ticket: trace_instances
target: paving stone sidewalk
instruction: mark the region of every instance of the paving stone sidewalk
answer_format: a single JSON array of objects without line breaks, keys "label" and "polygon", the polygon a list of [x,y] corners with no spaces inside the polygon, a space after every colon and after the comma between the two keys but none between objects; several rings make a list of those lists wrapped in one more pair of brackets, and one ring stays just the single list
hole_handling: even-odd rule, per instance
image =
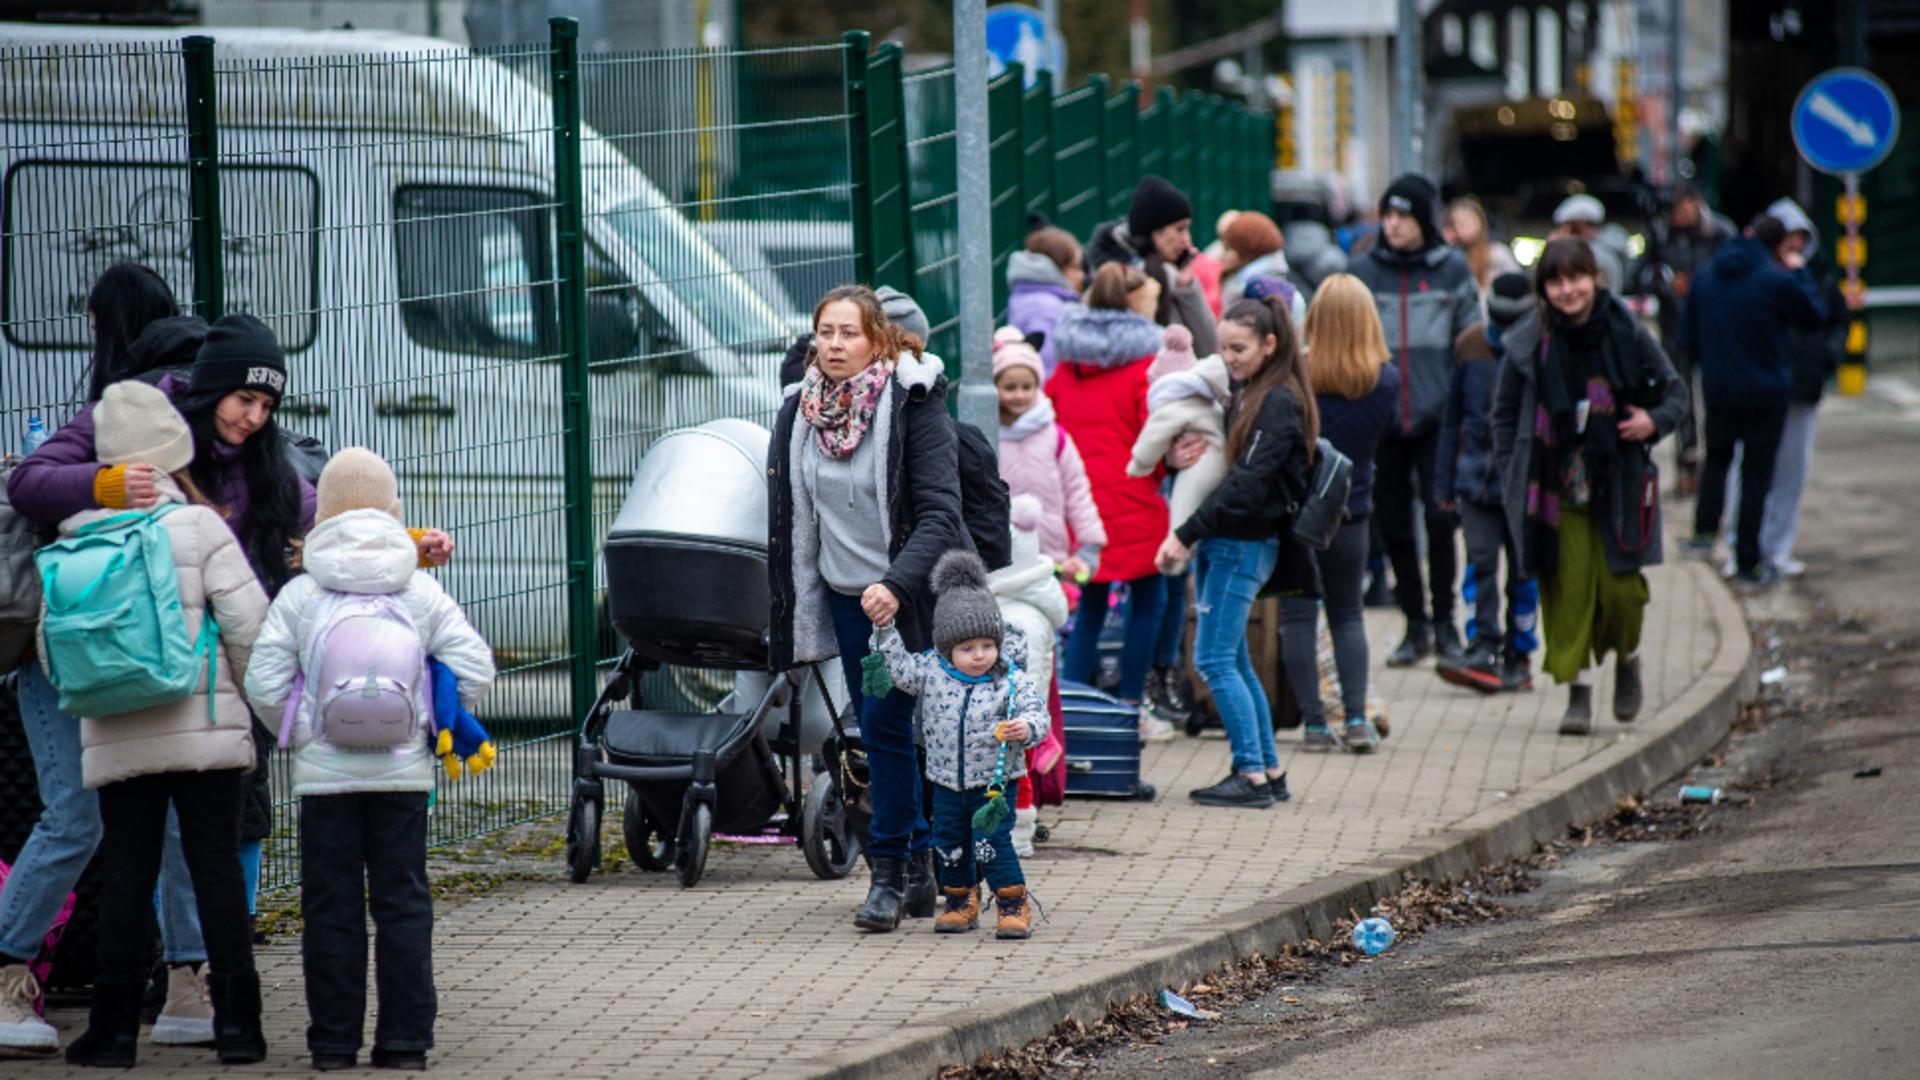
[{"label": "paving stone sidewalk", "polygon": [[[1029,943],[999,942],[989,933],[936,937],[925,920],[890,935],[862,936],[849,923],[865,884],[816,881],[792,847],[715,847],[704,880],[693,891],[630,867],[570,886],[555,858],[544,880],[520,882],[442,909],[435,936],[441,1014],[433,1070],[470,1077],[796,1077],[818,1071],[830,1056],[896,1035],[908,1025],[946,1022],[1069,986],[1088,972],[1295,888],[1405,846],[1556,777],[1609,746],[1657,736],[1649,718],[1703,679],[1720,641],[1707,577],[1696,567],[1673,563],[1650,572],[1653,596],[1643,648],[1648,702],[1641,724],[1612,722],[1610,676],[1597,689],[1598,736],[1579,740],[1554,733],[1565,693],[1544,680],[1534,693],[1488,698],[1439,682],[1429,665],[1389,672],[1379,664],[1402,628],[1397,612],[1368,612],[1377,683],[1390,709],[1393,733],[1374,757],[1300,754],[1297,731],[1281,741],[1294,801],[1267,811],[1202,809],[1185,794],[1226,774],[1229,756],[1223,739],[1186,739],[1147,749],[1147,775],[1161,793],[1154,803],[1078,801],[1045,813],[1054,837],[1026,867],[1048,916]],[[305,1010],[297,942],[281,942],[262,952],[271,1059],[236,1076],[311,1076],[304,1052]],[[202,1076],[220,1072],[209,1051],[142,1046],[142,1069],[153,1075]],[[0,1059],[8,1076],[91,1075],[55,1061]],[[54,1016],[65,1040],[77,1034],[85,1017],[69,1009]]]}]

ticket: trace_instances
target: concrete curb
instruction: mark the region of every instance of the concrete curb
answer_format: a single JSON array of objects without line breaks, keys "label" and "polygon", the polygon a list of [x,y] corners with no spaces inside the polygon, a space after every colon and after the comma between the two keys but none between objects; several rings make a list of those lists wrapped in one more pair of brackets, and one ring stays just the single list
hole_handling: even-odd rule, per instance
[{"label": "concrete curb", "polygon": [[1257,953],[1271,954],[1289,942],[1328,936],[1333,921],[1397,891],[1408,879],[1455,880],[1482,866],[1524,856],[1570,828],[1602,818],[1621,797],[1644,791],[1686,769],[1726,735],[1740,702],[1753,699],[1758,687],[1751,640],[1742,611],[1730,592],[1706,564],[1690,562],[1687,570],[1697,576],[1719,639],[1712,660],[1701,677],[1642,725],[1660,732],[1645,742],[1621,740],[1567,770],[1447,829],[1377,858],[1211,921],[1205,928],[1179,933],[1153,946],[1079,970],[1073,984],[977,1011],[958,1022],[910,1025],[881,1040],[874,1040],[804,1063],[805,1075],[838,1078],[933,1076],[944,1066],[967,1062],[981,1054],[1041,1037],[1064,1018],[1095,1022],[1113,1002],[1185,980],[1211,967]]}]

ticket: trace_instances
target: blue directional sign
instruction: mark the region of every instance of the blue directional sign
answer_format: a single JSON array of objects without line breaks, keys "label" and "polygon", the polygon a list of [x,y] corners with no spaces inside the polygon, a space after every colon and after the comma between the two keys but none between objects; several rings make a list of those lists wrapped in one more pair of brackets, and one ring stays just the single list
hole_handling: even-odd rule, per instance
[{"label": "blue directional sign", "polygon": [[1053,72],[1057,78],[1064,74],[1066,61],[1064,39],[1052,28],[1048,27],[1042,11],[1026,5],[1009,3],[992,6],[986,12],[987,49],[990,57],[990,76],[997,77],[1008,64],[1017,62],[1023,65],[1026,81],[1030,85],[1041,68]]},{"label": "blue directional sign", "polygon": [[1899,107],[1887,85],[1868,71],[1856,68],[1835,68],[1816,77],[1802,90],[1792,112],[1792,134],[1800,154],[1813,167],[1832,174],[1860,173],[1872,169],[1885,159],[1898,139]]}]

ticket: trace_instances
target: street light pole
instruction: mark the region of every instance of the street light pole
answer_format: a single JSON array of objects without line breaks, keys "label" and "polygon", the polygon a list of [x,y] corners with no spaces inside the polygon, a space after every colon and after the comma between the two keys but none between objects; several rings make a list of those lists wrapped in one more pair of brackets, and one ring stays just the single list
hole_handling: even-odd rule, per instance
[{"label": "street light pole", "polygon": [[1684,0],[1669,0],[1668,37],[1669,94],[1667,124],[1667,180],[1669,184],[1678,183],[1683,177],[1680,166],[1682,156],[1680,115],[1684,99],[1683,77],[1684,57],[1684,36],[1683,32]]},{"label": "street light pole", "polygon": [[990,228],[989,134],[987,105],[988,63],[985,28],[985,0],[953,0],[957,195],[958,234],[960,378],[958,417],[988,433],[996,430],[998,419],[997,397],[991,381],[992,287],[992,258]]},{"label": "street light pole", "polygon": [[1417,0],[1398,0],[1398,13],[1395,31],[1393,145],[1394,171],[1396,175],[1420,171],[1422,108],[1420,97],[1421,34]]}]

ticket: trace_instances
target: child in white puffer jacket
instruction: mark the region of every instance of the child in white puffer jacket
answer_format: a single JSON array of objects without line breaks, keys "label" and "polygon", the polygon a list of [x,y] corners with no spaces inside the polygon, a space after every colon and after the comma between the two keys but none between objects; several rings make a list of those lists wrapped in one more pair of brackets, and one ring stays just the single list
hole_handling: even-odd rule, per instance
[{"label": "child in white puffer jacket", "polygon": [[[368,946],[364,918],[370,908],[376,928],[380,997],[372,1060],[374,1067],[421,1068],[431,1047],[437,1006],[431,955],[433,913],[425,866],[428,796],[435,784],[430,719],[449,729],[454,718],[433,713],[427,658],[436,659],[454,674],[462,707],[472,709],[496,677],[492,651],[433,577],[417,569],[418,547],[401,522],[396,480],[390,467],[373,452],[353,447],[332,457],[319,479],[316,524],[306,539],[301,560],[306,573],[288,583],[272,604],[248,669],[246,691],[262,717],[288,717],[282,729],[295,747],[294,792],[301,799],[303,961],[310,1015],[308,1045],[316,1069],[353,1068],[363,1040]],[[413,723],[372,731],[363,709],[379,695],[391,695],[394,709],[381,716],[411,716]],[[364,654],[337,680],[340,656]]]},{"label": "child in white puffer jacket", "polygon": [[[1232,395],[1231,379],[1224,362],[1218,355],[1196,360],[1190,331],[1178,325],[1165,328],[1162,350],[1149,369],[1148,418],[1135,441],[1126,474],[1138,477],[1150,476],[1181,436],[1200,435],[1208,445],[1198,462],[1176,474],[1171,491],[1169,530],[1178,529],[1223,481],[1231,468],[1225,453],[1225,409]],[[1176,576],[1184,571],[1184,565],[1172,571]]]}]

